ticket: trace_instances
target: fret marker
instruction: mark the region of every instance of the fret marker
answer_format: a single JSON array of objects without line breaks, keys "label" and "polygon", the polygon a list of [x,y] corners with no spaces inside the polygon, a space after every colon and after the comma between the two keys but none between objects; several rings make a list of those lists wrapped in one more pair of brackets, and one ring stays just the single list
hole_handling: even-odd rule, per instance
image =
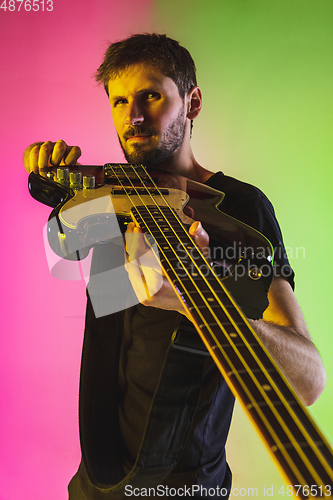
[{"label": "fret marker", "polygon": [[272,447],[271,445],[271,450],[275,453],[278,449],[279,448],[275,445],[273,445]]},{"label": "fret marker", "polygon": [[209,302],[213,302],[215,299],[211,297],[207,299]]},{"label": "fret marker", "polygon": [[265,383],[262,387],[266,392],[270,391],[272,389],[270,385],[266,384]]},{"label": "fret marker", "polygon": [[238,335],[239,334],[232,332],[234,333],[230,333],[229,336],[233,338],[237,337]]}]

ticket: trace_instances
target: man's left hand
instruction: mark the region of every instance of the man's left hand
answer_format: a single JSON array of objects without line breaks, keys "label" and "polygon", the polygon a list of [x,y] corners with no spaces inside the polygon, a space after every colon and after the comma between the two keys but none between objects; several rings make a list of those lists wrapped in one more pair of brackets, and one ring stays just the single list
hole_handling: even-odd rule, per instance
[{"label": "man's left hand", "polygon": [[[144,305],[169,310],[175,310],[186,316],[186,310],[177,296],[176,292],[163,271],[158,256],[157,247],[151,247],[147,243],[145,237],[140,228],[133,223],[130,223],[125,234],[126,248],[126,258],[127,262],[125,266],[129,276],[131,283],[139,301]],[[209,245],[209,236],[203,228],[200,222],[196,221],[190,226],[189,233],[204,254]]]}]

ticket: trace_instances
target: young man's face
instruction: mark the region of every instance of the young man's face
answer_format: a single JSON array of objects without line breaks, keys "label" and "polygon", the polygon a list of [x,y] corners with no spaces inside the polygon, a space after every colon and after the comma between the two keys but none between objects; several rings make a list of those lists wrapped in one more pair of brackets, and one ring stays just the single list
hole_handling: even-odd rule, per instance
[{"label": "young man's face", "polygon": [[131,66],[117,77],[109,81],[108,87],[114,125],[118,134],[119,140],[127,161],[134,164],[142,163],[146,166],[157,166],[168,159],[183,143],[185,132],[186,115],[184,101],[180,96],[176,85],[173,80],[151,67],[138,64]]}]

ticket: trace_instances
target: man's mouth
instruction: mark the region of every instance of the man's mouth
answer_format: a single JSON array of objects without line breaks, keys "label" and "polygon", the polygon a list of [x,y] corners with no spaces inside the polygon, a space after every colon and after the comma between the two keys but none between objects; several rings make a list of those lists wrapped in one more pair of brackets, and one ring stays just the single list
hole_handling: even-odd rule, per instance
[{"label": "man's mouth", "polygon": [[125,140],[133,141],[140,140],[138,141],[145,140],[146,140],[150,138],[152,136],[149,134],[142,134],[138,135],[134,135],[130,136]]},{"label": "man's mouth", "polygon": [[123,135],[123,138],[127,141],[133,142],[138,141],[145,141],[149,139],[151,137],[156,134],[156,132],[153,128],[149,128],[138,126],[129,127]]}]

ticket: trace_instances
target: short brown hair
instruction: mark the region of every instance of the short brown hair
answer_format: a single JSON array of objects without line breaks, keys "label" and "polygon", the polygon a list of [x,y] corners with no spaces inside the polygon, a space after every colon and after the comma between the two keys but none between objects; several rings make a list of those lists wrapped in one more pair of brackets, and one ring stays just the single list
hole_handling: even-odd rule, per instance
[{"label": "short brown hair", "polygon": [[108,84],[110,79],[119,76],[120,73],[132,64],[143,63],[151,66],[158,70],[166,76],[171,78],[177,86],[180,95],[182,99],[189,90],[197,85],[195,64],[189,52],[176,41],[168,37],[164,34],[148,33],[136,34],[126,39],[111,44],[105,53],[105,57],[103,62],[98,69],[95,76],[98,83],[104,83],[104,87],[108,95]]}]

